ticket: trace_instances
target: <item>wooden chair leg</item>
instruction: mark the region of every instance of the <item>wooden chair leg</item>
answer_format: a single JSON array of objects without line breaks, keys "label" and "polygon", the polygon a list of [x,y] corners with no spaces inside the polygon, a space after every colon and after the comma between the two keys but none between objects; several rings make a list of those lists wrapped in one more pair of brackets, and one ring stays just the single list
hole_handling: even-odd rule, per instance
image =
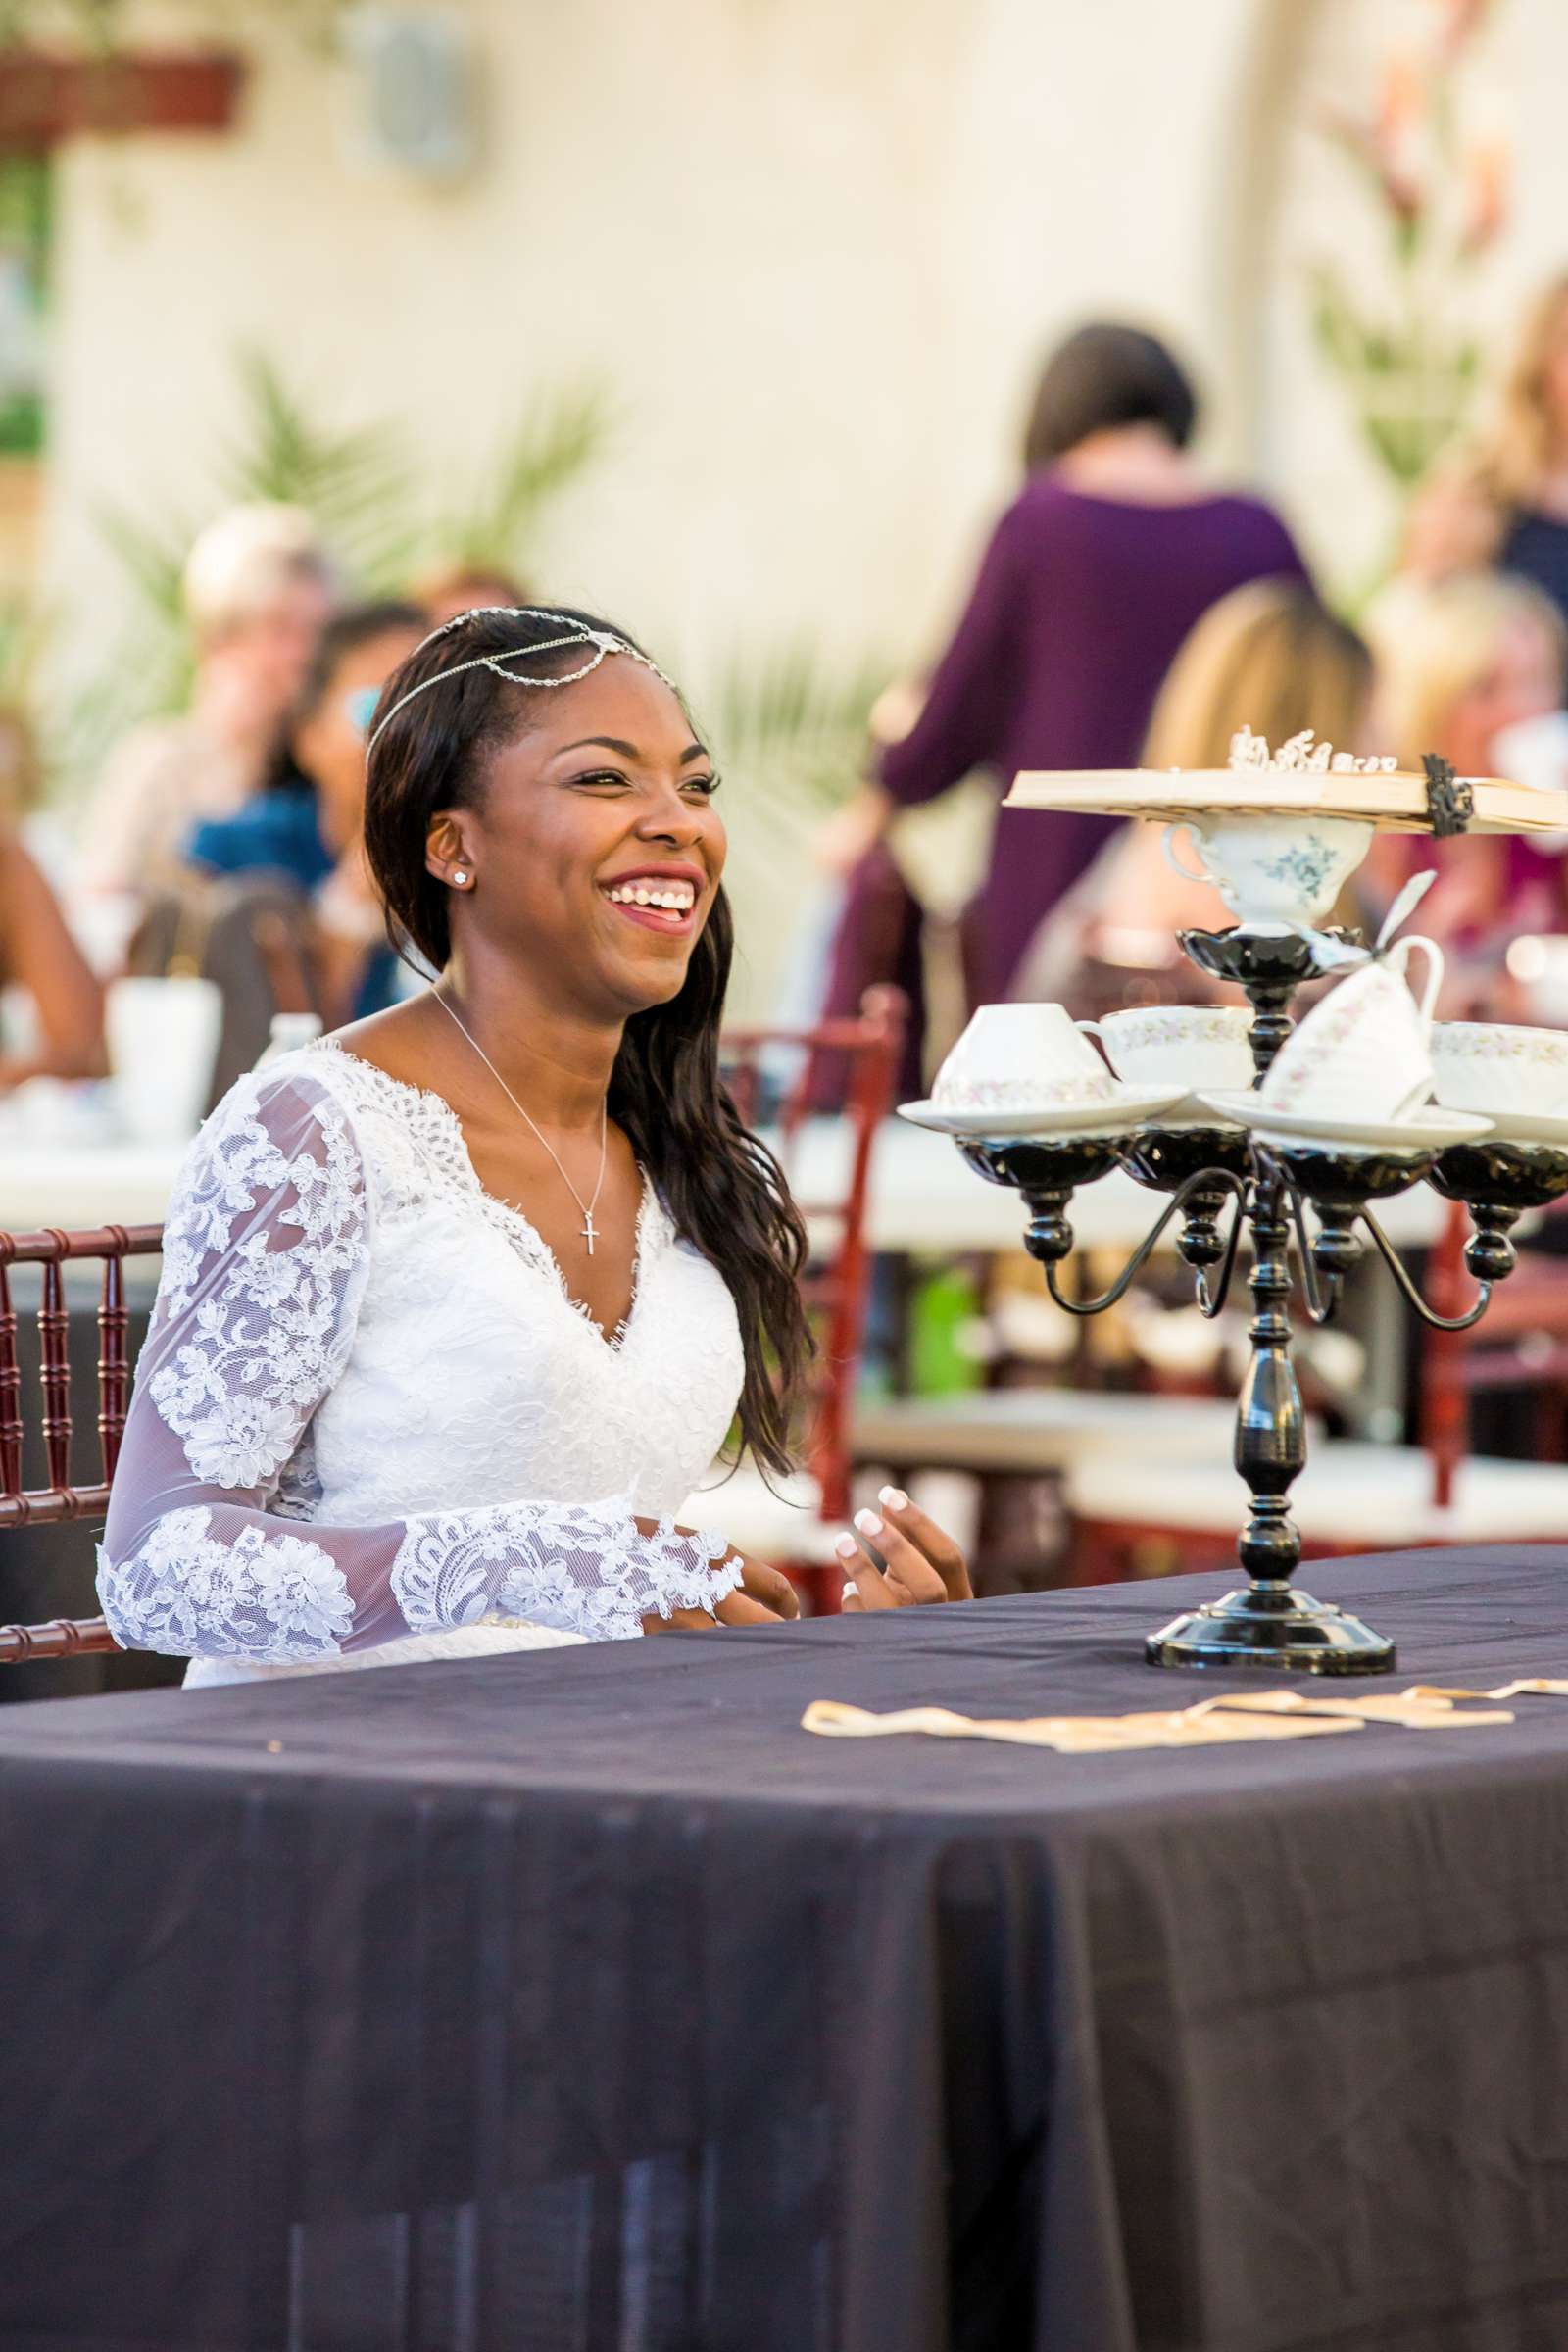
[{"label": "wooden chair leg", "polygon": [[798,1561],[783,1563],[783,1570],[802,1597],[803,1613],[814,1616],[840,1614],[845,1580],[841,1571],[835,1566],[810,1562]]},{"label": "wooden chair leg", "polygon": [[1074,1520],[1071,1524],[1068,1542],[1068,1583],[1074,1588],[1121,1582],[1122,1569],[1121,1548],[1115,1529],[1103,1523]]}]

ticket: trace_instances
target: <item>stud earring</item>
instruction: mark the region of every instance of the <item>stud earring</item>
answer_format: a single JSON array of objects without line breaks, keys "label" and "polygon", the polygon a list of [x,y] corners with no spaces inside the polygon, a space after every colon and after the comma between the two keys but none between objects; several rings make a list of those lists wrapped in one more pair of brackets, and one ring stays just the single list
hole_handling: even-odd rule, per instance
[{"label": "stud earring", "polygon": [[468,878],[466,872],[463,869],[456,869],[453,874],[454,885],[459,888],[466,887]]}]

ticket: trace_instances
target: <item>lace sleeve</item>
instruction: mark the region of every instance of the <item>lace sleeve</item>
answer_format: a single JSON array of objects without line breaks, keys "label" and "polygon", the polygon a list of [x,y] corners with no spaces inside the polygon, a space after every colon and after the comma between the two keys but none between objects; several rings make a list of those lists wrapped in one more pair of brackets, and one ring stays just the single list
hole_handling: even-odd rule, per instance
[{"label": "lace sleeve", "polygon": [[113,1632],[125,1646],[271,1663],[317,1661],[415,1632],[463,1626],[496,1610],[599,1640],[636,1636],[646,1615],[711,1605],[740,1581],[720,1539],[662,1527],[648,1536],[619,1499],[565,1506],[523,1501],[410,1518],[371,1528],[332,1529],[305,1517],[300,1499],[312,1416],[349,1359],[368,1261],[372,1202],[350,1117],[318,1077],[298,1071],[240,1081],[196,1140],[169,1218],[159,1298],[141,1357],[100,1555],[99,1594]]}]

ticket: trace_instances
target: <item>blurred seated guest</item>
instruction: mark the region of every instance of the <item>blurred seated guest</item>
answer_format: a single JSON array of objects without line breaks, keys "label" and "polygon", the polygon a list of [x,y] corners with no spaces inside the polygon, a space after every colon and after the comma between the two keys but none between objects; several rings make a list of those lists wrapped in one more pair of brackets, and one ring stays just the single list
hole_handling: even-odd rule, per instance
[{"label": "blurred seated guest", "polygon": [[[1025,484],[995,529],[964,613],[908,731],[881,755],[876,778],[833,819],[826,854],[848,872],[882,839],[899,808],[929,800],[978,769],[1004,792],[1018,769],[1133,766],[1161,679],[1191,626],[1221,595],[1255,578],[1306,575],[1286,525],[1260,501],[1212,489],[1187,453],[1198,416],[1197,394],[1180,364],[1157,339],[1123,324],[1095,324],[1074,333],[1050,359],[1036,392],[1024,445]],[[1090,814],[1036,815],[1003,811],[994,833],[989,872],[964,923],[970,1001],[1004,997],[1042,920],[1090,863],[1112,830],[1112,820]],[[853,956],[860,913],[852,888],[841,932],[828,1009],[847,1010],[874,977]]]},{"label": "blurred seated guest", "polygon": [[[1185,641],[1159,692],[1141,760],[1147,768],[1224,769],[1233,736],[1247,724],[1276,747],[1307,727],[1338,749],[1361,754],[1368,746],[1374,664],[1367,645],[1301,581],[1282,579],[1238,588],[1210,608]],[[1191,965],[1176,942],[1180,929],[1227,929],[1235,920],[1216,890],[1176,873],[1164,853],[1162,824],[1139,822],[1121,827],[1084,877],[1041,927],[1023,961],[1014,993],[1022,998],[1063,1002],[1085,1016],[1130,1002],[1189,1002],[1230,994]]]},{"label": "blurred seated guest", "polygon": [[1534,582],[1568,618],[1568,275],[1559,275],[1540,293],[1528,311],[1490,430],[1438,466],[1411,505],[1400,572],[1425,583],[1491,566]]},{"label": "blurred seated guest", "polygon": [[[1399,606],[1394,619],[1381,611],[1368,615],[1380,671],[1376,720],[1379,739],[1408,768],[1417,768],[1424,753],[1438,753],[1463,777],[1509,772],[1496,745],[1513,728],[1549,718],[1560,710],[1568,636],[1554,603],[1535,584],[1500,573],[1470,573],[1438,582]],[[1524,837],[1479,835],[1451,843],[1391,834],[1379,836],[1362,873],[1385,902],[1415,867],[1435,863],[1441,879],[1421,905],[1417,924],[1471,965],[1474,985],[1484,989],[1510,937],[1520,930],[1562,930],[1568,922],[1561,849],[1539,847]],[[1446,1009],[1458,1003],[1464,983],[1457,967],[1445,997]]]},{"label": "blurred seated guest", "polygon": [[17,1042],[0,1041],[0,1090],[8,1090],[33,1076],[77,1077],[101,1075],[105,1069],[102,992],[73,937],[47,880],[10,824],[0,817],[0,985],[7,993],[6,1012],[20,1011]]},{"label": "blurred seated guest", "polygon": [[382,1008],[392,1001],[396,963],[386,940],[382,910],[365,860],[363,839],[366,740],[383,682],[426,632],[425,614],[412,603],[382,602],[352,608],[326,624],[278,752],[270,785],[235,814],[197,825],[186,846],[190,864],[207,874],[287,874],[312,898],[317,929],[317,977],[326,1025]]},{"label": "blurred seated guest", "polygon": [[171,881],[192,823],[233,815],[260,789],[270,767],[280,724],[299,691],[318,636],[338,600],[336,575],[309,515],[291,506],[258,504],[231,509],[200,534],[187,558],[182,584],[184,611],[195,644],[196,669],[189,710],[181,716],[157,720],[133,730],[111,755],[90,804],[82,834],[81,882],[92,892],[142,895]]},{"label": "blurred seated guest", "polygon": [[439,626],[471,610],[527,608],[531,592],[514,574],[492,565],[457,562],[440,566],[414,584],[413,599],[429,617],[430,626]]}]

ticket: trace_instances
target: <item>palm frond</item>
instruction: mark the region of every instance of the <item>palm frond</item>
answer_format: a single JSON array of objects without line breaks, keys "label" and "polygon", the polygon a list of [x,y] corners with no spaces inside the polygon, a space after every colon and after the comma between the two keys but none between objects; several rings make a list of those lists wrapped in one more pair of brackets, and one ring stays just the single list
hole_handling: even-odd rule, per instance
[{"label": "palm frond", "polygon": [[100,507],[95,519],[99,533],[124,565],[145,607],[174,628],[182,624],[181,584],[185,557],[194,536],[194,530],[172,524],[155,525],[144,523],[118,507]]},{"label": "palm frond", "polygon": [[[249,347],[237,352],[238,414],[211,474],[203,519],[236,504],[277,501],[306,509],[359,592],[383,593],[405,587],[413,571],[432,557],[525,570],[535,557],[540,521],[550,504],[583,476],[609,443],[612,416],[603,392],[586,385],[535,397],[496,456],[476,470],[469,497],[453,515],[421,506],[417,477],[401,428],[384,418],[342,428],[323,422],[268,353]],[[115,729],[177,706],[188,693],[193,662],[182,612],[181,580],[197,525],[184,506],[170,515],[166,502],[163,518],[152,522],[115,506],[98,512],[97,529],[129,577],[136,609],[132,627],[98,679],[80,693],[70,762],[76,766],[88,744],[98,753]]]},{"label": "palm frond", "polygon": [[742,781],[825,809],[851,790],[864,769],[870,710],[892,674],[891,664],[868,655],[845,669],[832,666],[811,640],[798,638],[761,657],[734,656],[720,676],[715,695],[715,727],[721,758]]},{"label": "palm frond", "polygon": [[238,431],[220,463],[218,477],[221,505],[270,500],[299,506],[310,512],[353,577],[367,587],[382,587],[398,577],[415,552],[418,535],[410,523],[415,492],[414,469],[398,430],[385,421],[333,430],[315,418],[267,354],[247,347],[236,358],[243,404]]},{"label": "palm frond", "polygon": [[536,556],[539,530],[544,512],[602,459],[612,439],[616,420],[604,389],[589,383],[537,396],[521,414],[499,453],[487,465],[449,519],[435,518],[433,535],[455,562],[525,571]]}]

